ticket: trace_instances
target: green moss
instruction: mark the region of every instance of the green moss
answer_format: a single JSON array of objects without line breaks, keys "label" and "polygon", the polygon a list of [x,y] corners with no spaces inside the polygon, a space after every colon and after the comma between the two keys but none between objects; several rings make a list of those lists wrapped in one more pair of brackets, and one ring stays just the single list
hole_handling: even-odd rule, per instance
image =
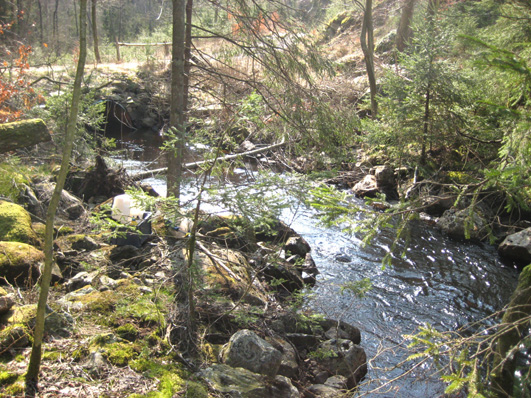
[{"label": "green moss", "polygon": [[6,371],[1,371],[0,374],[0,386],[3,386],[12,384],[17,380],[19,376],[17,373]]},{"label": "green moss", "polygon": [[9,198],[15,202],[17,202],[21,194],[25,188],[25,185],[29,185],[29,179],[25,176],[19,172],[21,166],[8,163],[2,163],[0,166],[0,195]]},{"label": "green moss", "polygon": [[[44,260],[44,253],[29,244],[18,242],[0,242],[0,274],[12,283],[19,284],[28,284],[35,281],[38,276],[38,272],[37,265]],[[0,229],[2,223],[0,214]]]},{"label": "green moss", "polygon": [[0,394],[0,398],[11,398],[15,396],[19,396],[23,394],[25,390],[24,386],[24,382],[23,380],[19,380],[9,386],[5,389],[4,393]]},{"label": "green moss", "polygon": [[53,362],[59,360],[61,356],[61,353],[57,351],[45,351],[42,356],[42,360],[47,361]]},{"label": "green moss", "polygon": [[22,207],[16,204],[4,201],[0,201],[0,241],[13,242],[19,242],[34,245],[40,243],[35,232],[32,228],[31,219],[29,213]]},{"label": "green moss", "polygon": [[473,183],[477,181],[474,177],[469,174],[465,172],[459,171],[449,171],[447,174],[447,179],[449,183],[464,184],[468,184]]},{"label": "green moss", "polygon": [[116,335],[123,339],[130,341],[135,341],[137,338],[139,333],[138,330],[135,325],[131,324],[132,323],[127,323],[115,329],[115,331]]},{"label": "green moss", "polygon": [[77,301],[83,304],[86,310],[98,313],[105,316],[114,310],[117,300],[117,296],[112,292],[101,292],[97,291],[87,294],[76,297],[76,301]]},{"label": "green moss", "polygon": [[138,348],[132,344],[118,342],[107,345],[103,347],[103,356],[112,364],[116,366],[125,366],[133,359],[138,356]]},{"label": "green moss", "polygon": [[85,358],[89,355],[89,351],[86,347],[82,347],[82,348],[77,349],[72,352],[71,356],[74,362],[78,362]]}]

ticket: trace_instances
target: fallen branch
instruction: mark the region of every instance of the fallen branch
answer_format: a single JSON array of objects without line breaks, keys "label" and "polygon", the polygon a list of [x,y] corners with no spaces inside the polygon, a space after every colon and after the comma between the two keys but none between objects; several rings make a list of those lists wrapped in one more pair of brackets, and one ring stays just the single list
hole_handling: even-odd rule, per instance
[{"label": "fallen branch", "polygon": [[[206,164],[211,163],[215,161],[227,161],[243,157],[247,157],[258,154],[262,153],[284,146],[286,143],[284,137],[281,142],[266,147],[240,153],[228,155],[223,157],[184,164],[183,168],[191,170],[196,169]],[[132,176],[133,181],[138,181],[156,175],[165,174],[167,171],[167,167],[161,168],[138,173]]]}]

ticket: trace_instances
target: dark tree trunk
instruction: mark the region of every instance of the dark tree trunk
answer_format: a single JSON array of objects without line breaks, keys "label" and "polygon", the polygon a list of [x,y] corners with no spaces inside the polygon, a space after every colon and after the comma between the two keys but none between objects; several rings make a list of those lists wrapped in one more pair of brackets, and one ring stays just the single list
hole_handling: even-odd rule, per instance
[{"label": "dark tree trunk", "polygon": [[101,59],[99,49],[98,35],[97,24],[97,0],[92,0],[91,4],[92,24],[92,30],[93,40],[94,52],[95,58],[97,63],[101,63]]},{"label": "dark tree trunk", "polygon": [[415,5],[416,0],[407,0],[403,7],[399,24],[398,29],[397,27],[396,44],[397,50],[401,52],[405,49],[412,35],[411,23]]},{"label": "dark tree trunk", "polygon": [[375,73],[374,62],[374,39],[373,32],[372,9],[372,0],[366,0],[360,40],[361,46],[364,56],[370,88],[371,110],[371,114],[373,118],[377,118],[377,107],[376,94],[377,90]]}]

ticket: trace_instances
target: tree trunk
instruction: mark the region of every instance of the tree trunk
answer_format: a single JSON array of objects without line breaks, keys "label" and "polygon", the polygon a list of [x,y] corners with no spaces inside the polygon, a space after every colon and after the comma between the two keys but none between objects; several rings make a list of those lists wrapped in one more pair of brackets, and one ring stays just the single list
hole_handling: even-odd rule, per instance
[{"label": "tree trunk", "polygon": [[183,102],[183,109],[185,113],[185,117],[188,109],[189,91],[191,64],[192,33],[192,22],[193,0],[187,0],[186,9],[186,20],[185,35],[184,72],[184,79]]},{"label": "tree trunk", "polygon": [[396,40],[396,46],[398,51],[402,52],[406,47],[412,35],[411,23],[416,0],[407,0],[403,7],[400,20],[399,25],[397,29]]},{"label": "tree trunk", "polygon": [[420,162],[423,166],[426,162],[426,148],[427,142],[429,135],[429,131],[430,109],[430,98],[431,96],[430,85],[428,82],[428,86],[426,90],[425,99],[424,113],[423,124],[423,132],[421,142],[421,157]]},{"label": "tree trunk", "polygon": [[184,77],[185,35],[185,8],[186,0],[173,0],[173,22],[172,65],[170,115],[170,125],[174,130],[175,136],[173,140],[172,147],[168,152],[168,176],[167,180],[168,190],[168,195],[171,195],[178,199],[180,195],[180,186],[182,174],[182,164],[184,149],[185,116],[184,101],[184,93],[185,81]]},{"label": "tree trunk", "polygon": [[513,396],[513,389],[515,369],[514,357],[511,354],[512,349],[520,344],[524,332],[528,327],[528,321],[524,321],[531,315],[531,265],[527,265],[519,276],[518,285],[514,292],[510,302],[508,308],[503,317],[501,326],[503,331],[497,339],[496,343],[493,367],[494,372],[493,385],[493,392],[499,397],[508,398]]},{"label": "tree trunk", "polygon": [[94,53],[97,64],[101,63],[101,59],[99,49],[98,35],[97,26],[97,0],[92,0],[91,4],[92,26],[93,43],[94,49]]},{"label": "tree trunk", "polygon": [[360,40],[361,47],[363,52],[369,81],[370,88],[371,110],[372,119],[377,117],[377,108],[376,93],[377,91],[374,64],[374,40],[373,31],[372,8],[372,0],[366,0]]},{"label": "tree trunk", "polygon": [[76,133],[76,127],[83,75],[86,57],[86,32],[87,0],[80,0],[80,49],[78,62],[74,85],[72,100],[67,126],[67,131],[61,166],[54,191],[47,210],[44,246],[45,262],[40,283],[40,291],[34,333],[34,340],[30,357],[26,379],[27,391],[36,389],[37,385],[42,355],[42,345],[44,330],[45,313],[47,300],[51,279],[53,260],[53,241],[55,214],[58,206],[61,194],[69,168],[69,164]]},{"label": "tree trunk", "polygon": [[43,120],[39,119],[29,119],[29,120],[0,124],[0,153],[8,152],[17,149],[27,147],[51,140],[51,136]]},{"label": "tree trunk", "polygon": [[61,0],[55,0],[55,9],[53,15],[52,33],[56,55],[60,55],[59,43],[58,34],[58,13],[59,1]]},{"label": "tree trunk", "polygon": [[41,46],[44,42],[44,37],[43,22],[42,7],[41,0],[38,0],[39,19],[39,23],[40,41]]}]

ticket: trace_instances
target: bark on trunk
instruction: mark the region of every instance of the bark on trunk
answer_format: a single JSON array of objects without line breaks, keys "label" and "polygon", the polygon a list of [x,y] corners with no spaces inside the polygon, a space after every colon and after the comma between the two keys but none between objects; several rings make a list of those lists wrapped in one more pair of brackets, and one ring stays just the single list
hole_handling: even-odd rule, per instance
[{"label": "bark on trunk", "polygon": [[398,29],[397,27],[396,44],[397,50],[401,52],[405,49],[412,35],[411,22],[416,1],[417,0],[407,0],[403,7],[399,24]]},{"label": "bark on trunk", "polygon": [[174,131],[175,136],[171,145],[173,146],[168,152],[168,195],[171,195],[178,199],[180,195],[180,186],[182,174],[182,163],[184,148],[184,133],[185,129],[184,124],[184,68],[185,24],[185,10],[186,0],[173,0],[173,30],[172,61],[171,101],[170,106],[170,124]]},{"label": "bark on trunk", "polygon": [[40,289],[34,333],[34,340],[27,371],[26,378],[26,392],[35,392],[40,369],[40,365],[42,356],[42,345],[44,330],[45,313],[48,294],[51,281],[53,261],[53,243],[55,214],[58,206],[61,194],[69,168],[70,160],[76,133],[76,127],[83,76],[86,57],[86,24],[87,0],[80,0],[80,50],[69,117],[67,124],[67,131],[61,166],[59,173],[57,177],[56,186],[51,198],[46,215],[46,223],[44,245],[45,262],[43,271],[41,276]]},{"label": "bark on trunk", "polygon": [[361,47],[363,52],[369,81],[370,88],[371,110],[372,119],[377,117],[377,109],[376,92],[377,90],[374,63],[374,38],[373,33],[372,10],[372,0],[366,0],[360,40]]},{"label": "bark on trunk", "polygon": [[97,64],[101,63],[101,59],[99,49],[98,33],[97,26],[97,0],[92,0],[91,6],[92,24],[92,31],[93,39],[94,53]]},{"label": "bark on trunk", "polygon": [[40,119],[28,119],[30,120],[19,121],[10,123],[0,124],[0,153],[3,153],[18,149],[27,147],[51,140],[51,136],[44,121]]}]

